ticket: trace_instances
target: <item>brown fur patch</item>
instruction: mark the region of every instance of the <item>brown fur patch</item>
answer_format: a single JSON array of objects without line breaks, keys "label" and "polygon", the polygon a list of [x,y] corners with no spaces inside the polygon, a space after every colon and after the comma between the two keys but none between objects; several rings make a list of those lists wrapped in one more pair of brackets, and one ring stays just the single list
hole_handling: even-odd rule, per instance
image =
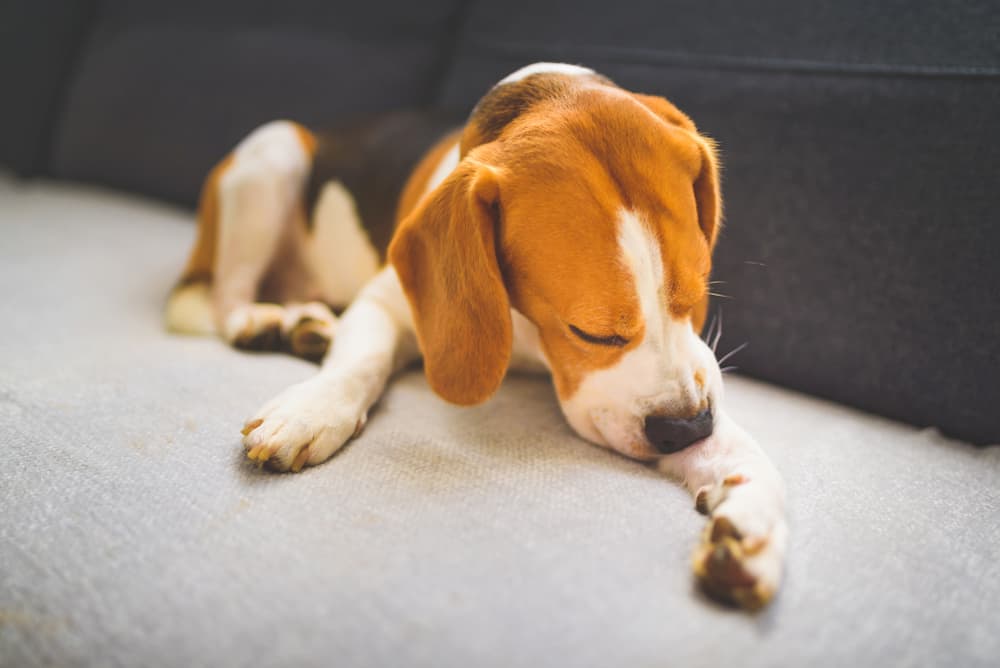
[{"label": "brown fur patch", "polygon": [[495,204],[499,195],[494,171],[471,160],[466,160],[402,222],[389,250],[389,256],[412,307],[419,343],[424,355],[425,372],[432,389],[447,400],[462,405],[479,403],[491,396],[504,377],[511,352],[513,333],[510,306],[496,254],[498,214]]},{"label": "brown fur patch", "polygon": [[[219,205],[219,194],[220,181],[232,164],[235,156],[232,151],[211,169],[203,184],[199,199],[197,214],[197,229],[196,238],[186,265],[178,282],[177,287],[200,283],[211,283],[214,277],[220,212]],[[316,148],[316,140],[313,134],[301,124],[292,124],[301,143],[310,156],[314,155]]]},{"label": "brown fur patch", "polygon": [[463,156],[476,146],[496,140],[509,125],[541,102],[563,98],[572,87],[579,86],[582,81],[604,85],[614,86],[613,82],[600,75],[575,75],[542,72],[531,75],[517,81],[497,85],[478,102],[471,114],[462,137],[461,152]]},{"label": "brown fur patch", "polygon": [[196,238],[186,265],[176,287],[180,287],[196,283],[211,283],[214,274],[219,220],[219,182],[232,163],[234,156],[230,153],[221,160],[209,173],[203,185],[199,200]]},{"label": "brown fur patch", "polygon": [[445,156],[460,138],[461,130],[457,129],[447,135],[431,148],[424,158],[416,167],[407,182],[398,203],[395,220],[400,221],[415,208],[420,199],[424,196],[429,181]]},{"label": "brown fur patch", "polygon": [[317,148],[317,138],[312,132],[303,126],[298,124],[292,124],[295,130],[298,138],[303,147],[311,159],[314,158]]},{"label": "brown fur patch", "polygon": [[317,133],[316,152],[304,199],[305,219],[310,229],[320,195],[328,182],[339,181],[350,192],[364,227],[379,256],[383,259],[396,226],[398,203],[405,186],[424,153],[454,127],[453,120],[419,112],[397,112],[382,115],[362,123],[350,123]]},{"label": "brown fur patch", "polygon": [[[633,210],[658,238],[667,281],[663,287],[673,316],[703,324],[711,251],[718,225],[717,170],[710,145],[697,134],[691,121],[662,98],[638,97],[597,78],[543,73],[495,88],[476,108],[462,136],[463,161],[448,185],[449,195],[419,208],[402,223],[398,255],[391,255],[416,313],[417,328],[424,350],[471,339],[482,349],[505,344],[506,325],[496,314],[507,301],[536,324],[560,396],[571,396],[588,372],[613,365],[643,338],[644,326],[632,276],[620,260],[618,241],[620,211]],[[457,387],[470,389],[469,396],[486,397],[498,375],[494,366],[502,353],[454,353],[466,363],[450,367],[457,377],[445,378],[445,365],[429,363],[428,376],[445,397]],[[497,193],[484,210],[473,185],[487,173]],[[595,345],[573,334],[572,326],[600,338],[629,341],[623,347]],[[507,294],[494,294],[491,265],[496,261]],[[481,284],[475,294],[451,294],[449,288]],[[464,313],[474,303],[491,315],[473,318]],[[478,213],[468,221],[470,206]]]}]

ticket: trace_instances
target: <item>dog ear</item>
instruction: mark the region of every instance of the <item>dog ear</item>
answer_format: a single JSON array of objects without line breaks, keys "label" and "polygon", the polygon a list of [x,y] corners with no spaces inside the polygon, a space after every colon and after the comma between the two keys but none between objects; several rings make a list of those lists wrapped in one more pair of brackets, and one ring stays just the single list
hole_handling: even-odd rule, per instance
[{"label": "dog ear", "polygon": [[701,155],[701,166],[699,172],[694,181],[694,192],[700,227],[708,240],[710,249],[714,248],[721,224],[722,210],[719,182],[719,169],[716,148],[712,140],[697,134],[695,138]]},{"label": "dog ear", "polygon": [[633,98],[648,108],[648,109],[668,123],[675,125],[692,132],[696,132],[696,127],[692,120],[675,106],[664,98],[659,96],[636,93],[632,93]]},{"label": "dog ear", "polygon": [[509,300],[497,257],[497,234],[500,207],[499,170],[470,157],[463,160],[450,176],[421,202],[401,223],[390,246],[388,256],[400,279],[413,314],[419,344],[424,356],[425,374],[433,390],[447,401],[463,405],[477,404],[488,399],[500,385],[506,372],[512,349],[512,325]]},{"label": "dog ear", "polygon": [[721,222],[721,201],[719,183],[719,165],[716,146],[712,140],[698,133],[696,126],[690,118],[663,97],[641,94],[633,94],[634,98],[667,123],[680,127],[692,136],[697,144],[701,157],[700,168],[694,182],[694,192],[699,220],[699,224],[709,243],[710,248],[714,248]]}]

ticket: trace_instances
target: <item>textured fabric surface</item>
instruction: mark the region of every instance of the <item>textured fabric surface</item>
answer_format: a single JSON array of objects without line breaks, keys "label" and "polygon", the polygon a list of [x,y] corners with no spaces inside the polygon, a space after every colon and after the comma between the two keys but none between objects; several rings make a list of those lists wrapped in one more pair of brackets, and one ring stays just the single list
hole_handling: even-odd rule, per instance
[{"label": "textured fabric surface", "polygon": [[[946,3],[885,0],[875,3],[864,0],[763,0],[752,3],[736,0],[631,0],[625,4],[601,0],[515,0],[502,4],[471,0],[463,27],[464,49],[505,50],[518,47],[536,48],[540,45],[569,52],[584,49],[605,58],[616,55],[630,61],[689,66],[752,67],[809,72],[837,70],[877,73],[1000,75],[1000,46],[995,37],[1000,28],[1000,16],[991,0],[956,0]],[[464,60],[456,59],[455,65],[461,69]]]},{"label": "textured fabric surface", "polygon": [[582,442],[565,426],[546,379],[511,377],[493,401],[471,410],[452,407],[434,397],[417,371],[394,381],[362,436],[327,464],[298,475],[267,475],[245,464],[237,429],[252,410],[286,385],[312,375],[314,367],[287,357],[242,355],[213,340],[170,337],[161,330],[160,308],[194,233],[188,214],[119,196],[42,184],[25,188],[0,181],[0,314],[0,448],[0,665],[245,666],[858,666],[993,665],[1000,652],[995,603],[1000,599],[1000,448],[981,449],[735,376],[728,383],[730,411],[760,439],[788,480],[792,534],[787,583],[773,607],[756,616],[720,609],[693,590],[688,559],[702,522],[687,494],[649,469]]},{"label": "textured fabric surface", "polygon": [[996,297],[998,244],[996,167],[1000,162],[1000,142],[995,117],[1000,105],[1000,43],[996,37],[1000,15],[983,2],[907,3],[888,2],[638,3],[630,13],[606,2],[586,2],[578,12],[560,12],[563,3],[534,0],[507,5],[473,2],[441,103],[456,110],[468,108],[499,76],[537,59],[579,62],[595,68],[629,89],[664,95],[683,108],[721,147],[726,225],[721,236],[713,273],[725,324],[721,351],[750,343],[732,362],[749,375],[981,443],[1000,441],[1000,384],[995,379],[1000,351],[1000,301]]},{"label": "textured fabric surface", "polygon": [[68,87],[53,144],[51,173],[61,177],[105,184],[192,205],[207,170],[251,130],[265,122],[282,118],[321,126],[343,118],[428,102],[445,66],[460,0],[433,0],[417,3],[380,0],[361,2],[226,0],[217,2],[108,0],[102,2],[72,84]]}]

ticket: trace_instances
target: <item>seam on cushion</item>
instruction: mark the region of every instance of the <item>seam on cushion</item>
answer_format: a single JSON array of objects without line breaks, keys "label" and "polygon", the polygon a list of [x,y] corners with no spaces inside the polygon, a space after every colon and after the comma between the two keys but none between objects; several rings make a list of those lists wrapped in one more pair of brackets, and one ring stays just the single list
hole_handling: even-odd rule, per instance
[{"label": "seam on cushion", "polygon": [[717,55],[696,55],[645,48],[567,45],[557,46],[483,39],[472,34],[466,41],[466,49],[510,57],[520,57],[526,54],[549,54],[558,59],[569,47],[575,53],[611,62],[628,65],[659,65],[697,69],[715,69],[783,73],[882,76],[895,77],[958,78],[1000,78],[1000,69],[989,67],[964,67],[830,62],[806,60]]}]

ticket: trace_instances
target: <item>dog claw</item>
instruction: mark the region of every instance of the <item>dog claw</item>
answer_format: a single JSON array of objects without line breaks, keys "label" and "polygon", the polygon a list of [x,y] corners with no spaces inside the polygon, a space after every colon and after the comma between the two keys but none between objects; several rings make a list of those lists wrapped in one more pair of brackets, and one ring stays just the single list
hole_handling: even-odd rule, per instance
[{"label": "dog claw", "polygon": [[746,537],[741,543],[744,554],[750,556],[760,553],[768,543],[767,539],[762,537]]},{"label": "dog claw", "polygon": [[261,467],[270,460],[274,453],[273,449],[265,445],[252,447],[247,453],[247,457],[258,465],[258,469]]},{"label": "dog claw", "polygon": [[290,470],[296,473],[301,471],[307,460],[309,455],[309,446],[305,446],[298,453],[290,466]]},{"label": "dog claw", "polygon": [[246,436],[247,435],[263,423],[263,419],[258,418],[247,422],[244,426],[241,431],[242,435]]},{"label": "dog claw", "polygon": [[727,487],[736,486],[750,481],[743,475],[739,473],[730,474],[730,475],[723,479],[723,485]]}]

